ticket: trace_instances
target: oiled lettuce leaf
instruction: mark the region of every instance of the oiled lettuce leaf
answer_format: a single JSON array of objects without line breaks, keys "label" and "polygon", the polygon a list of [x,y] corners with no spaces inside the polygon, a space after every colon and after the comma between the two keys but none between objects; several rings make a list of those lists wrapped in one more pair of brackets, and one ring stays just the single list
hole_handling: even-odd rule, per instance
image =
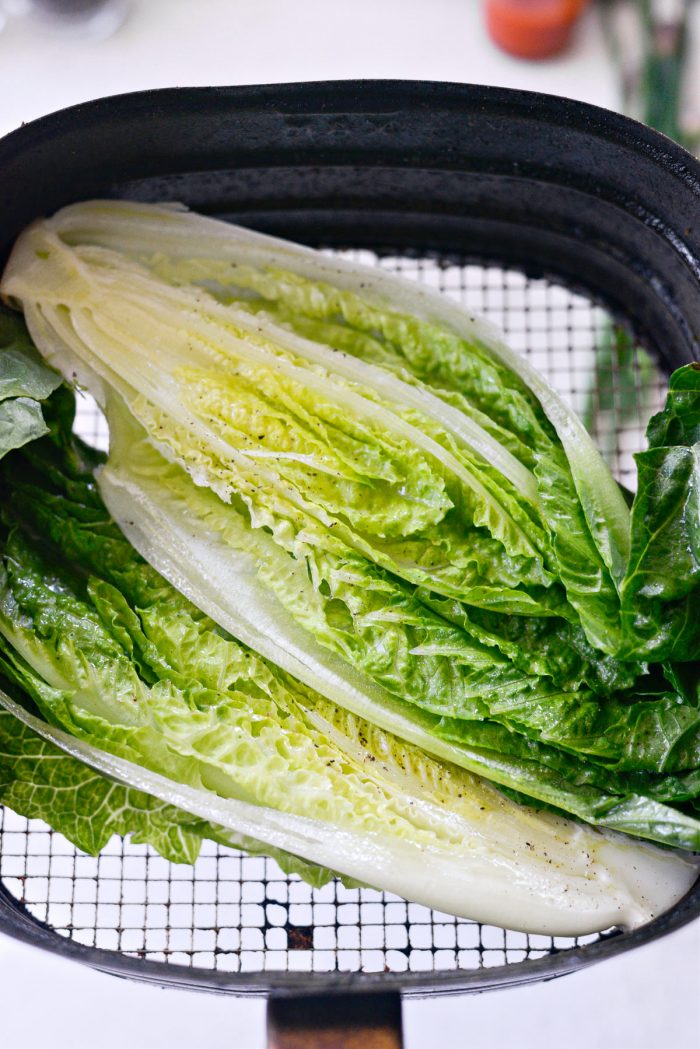
[{"label": "oiled lettuce leaf", "polygon": [[[215,497],[191,486],[181,470],[164,462],[146,442],[131,439],[123,447],[118,438],[99,482],[109,504],[125,523],[127,534],[181,588],[214,601],[208,611],[232,631],[295,674],[348,706],[352,701],[343,687],[343,673],[318,648],[339,656],[366,678],[362,689],[376,710],[387,705],[385,692],[432,715],[472,721],[492,719],[528,736],[603,763],[609,768],[654,772],[684,771],[697,767],[700,744],[700,722],[696,705],[670,692],[652,697],[637,695],[636,672],[605,658],[588,663],[570,648],[576,636],[570,629],[554,639],[566,648],[551,668],[552,644],[521,632],[514,641],[489,633],[483,620],[445,607],[444,601],[397,594],[388,581],[377,591],[361,566],[345,564],[339,581],[296,547],[294,559],[285,558],[267,532],[247,529],[230,507],[222,509]],[[559,687],[551,677],[532,673],[537,659],[542,660],[541,670],[557,678],[567,657],[570,669],[589,675],[599,690]],[[332,667],[341,677],[337,684],[323,680],[323,673]],[[509,628],[505,616],[489,621],[506,634]],[[522,658],[512,660],[512,647],[523,645]],[[305,628],[312,642],[294,628],[295,622]],[[278,608],[265,597],[265,591],[277,598]],[[283,608],[291,614],[292,624],[280,614]],[[328,586],[325,601],[318,579]],[[284,661],[295,650],[297,663]],[[435,612],[430,618],[425,600]],[[39,506],[28,512],[42,514]]]},{"label": "oiled lettuce leaf", "polygon": [[164,858],[177,863],[193,863],[199,853],[202,837],[209,829],[205,823],[149,795],[110,780],[64,752],[29,728],[5,710],[0,710],[0,802],[24,817],[44,820],[84,852],[97,856],[114,834],[130,836],[135,843],[152,845]]},{"label": "oiled lettuce leaf", "polygon": [[476,607],[522,615],[557,616],[580,622],[591,644],[611,654],[619,647],[619,602],[616,585],[627,557],[629,510],[581,424],[539,377],[454,306],[389,277],[181,211],[115,202],[74,205],[30,229],[18,243],[3,280],[3,291],[21,300],[41,352],[89,386],[104,405],[108,392],[117,393],[163,451],[222,499],[241,498],[255,526],[295,532],[320,531],[398,578]]},{"label": "oiled lettuce leaf", "polygon": [[637,455],[638,487],[632,510],[632,544],[629,568],[621,591],[626,654],[632,658],[689,662],[700,661],[700,367],[692,364],[678,370],[672,375],[665,408],[651,420],[647,429],[648,449]]},{"label": "oiled lettuce leaf", "polygon": [[[697,875],[697,865],[693,860],[645,846],[633,846],[620,837],[587,836],[587,841],[566,836],[566,827],[557,819],[543,814],[521,830],[529,836],[525,843],[529,863],[520,865],[512,851],[495,866],[473,839],[466,855],[460,851],[453,819],[447,834],[434,849],[356,829],[340,829],[328,823],[280,813],[275,810],[188,787],[55,729],[25,711],[0,690],[0,706],[41,736],[98,771],[213,824],[238,847],[244,847],[253,833],[272,853],[292,849],[310,857],[321,865],[330,861],[361,879],[369,871],[375,884],[422,903],[461,914],[467,900],[468,914],[478,914],[483,920],[525,930],[535,928],[551,934],[570,935],[615,924],[633,928],[680,900]],[[441,779],[434,787],[441,800],[452,804],[462,796]],[[532,831],[549,827],[547,850],[538,858],[540,839]],[[398,784],[410,783],[411,768],[398,769]]]},{"label": "oiled lettuce leaf", "polygon": [[0,458],[49,432],[42,415],[41,401],[52,393],[61,383],[61,377],[44,363],[31,342],[21,317],[0,305]]},{"label": "oiled lettuce leaf", "polygon": [[[101,774],[94,767],[56,745],[47,735],[43,723],[34,718],[38,731],[30,727],[31,717],[10,698],[0,673],[0,802],[21,816],[46,822],[83,852],[96,856],[114,835],[127,836],[136,844],[147,844],[172,863],[193,864],[198,856],[204,838],[257,855],[270,856],[286,873],[297,874],[314,887],[321,887],[335,876],[334,871],[306,861],[268,843],[263,843],[247,835],[236,835],[173,804],[162,801],[155,794],[133,787],[109,774]],[[342,878],[348,887],[357,884],[353,879]]]},{"label": "oiled lettuce leaf", "polygon": [[0,402],[0,454],[4,455],[46,434],[47,428],[44,422],[40,406],[37,401],[24,397],[18,397]]},{"label": "oiled lettuce leaf", "polygon": [[31,341],[21,317],[15,312],[0,305],[0,402],[15,398],[28,398],[40,402],[49,396],[61,383],[61,376],[47,367]]},{"label": "oiled lettuce leaf", "polygon": [[[460,409],[460,414],[481,425],[499,445],[533,470],[541,518],[550,534],[559,576],[593,643],[605,651],[613,650],[619,631],[617,594],[609,571],[618,580],[626,561],[628,546],[628,514],[615,484],[579,421],[531,369],[501,346],[482,336],[442,300],[439,309],[455,326],[438,326],[428,313],[421,318],[368,302],[362,272],[358,275],[360,295],[350,273],[342,290],[328,283],[269,265],[263,268],[211,258],[185,259],[159,256],[149,262],[155,271],[174,281],[197,281],[210,290],[218,286],[226,290],[225,301],[268,317],[307,337],[326,340],[331,347],[382,367]],[[389,303],[405,302],[405,292],[383,274],[379,284]],[[259,299],[237,301],[230,288],[255,291]],[[246,258],[243,245],[230,247],[231,258]],[[320,260],[318,271],[323,278],[329,268]],[[521,495],[532,491],[521,479]],[[542,402],[538,403],[528,386],[541,394]],[[328,323],[341,318],[345,325]],[[420,309],[420,291],[415,298]],[[486,446],[483,455],[493,455]]]}]

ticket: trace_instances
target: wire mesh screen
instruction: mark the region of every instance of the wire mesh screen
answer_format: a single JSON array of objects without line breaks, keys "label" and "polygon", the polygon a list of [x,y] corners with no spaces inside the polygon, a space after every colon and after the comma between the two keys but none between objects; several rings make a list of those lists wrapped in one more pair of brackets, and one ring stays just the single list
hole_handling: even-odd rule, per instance
[{"label": "wire mesh screen", "polygon": [[[466,921],[369,889],[346,889],[339,881],[314,890],[294,876],[285,876],[273,861],[245,856],[207,841],[195,866],[169,864],[149,848],[114,838],[97,858],[82,854],[43,824],[0,810],[0,878],[9,892],[35,917],[76,942],[153,960],[232,972],[288,971],[307,972],[429,972],[506,965],[595,941],[599,936],[571,938],[528,935]],[[580,295],[546,281],[529,279],[517,272],[471,265],[443,265],[431,260],[375,256],[365,251],[348,254],[435,286],[501,327],[511,347],[526,354],[589,423],[617,478],[629,487],[634,487],[633,453],[642,447],[644,422],[661,405],[665,380],[648,356],[614,331],[604,311]],[[77,425],[82,436],[104,448],[107,436],[105,422],[87,398],[79,406]]]}]

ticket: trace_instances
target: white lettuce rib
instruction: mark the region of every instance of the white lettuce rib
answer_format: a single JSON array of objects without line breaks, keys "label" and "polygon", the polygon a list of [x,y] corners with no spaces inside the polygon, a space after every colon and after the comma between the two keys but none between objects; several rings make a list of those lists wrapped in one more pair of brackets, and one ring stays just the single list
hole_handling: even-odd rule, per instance
[{"label": "white lettuce rib", "polygon": [[208,257],[256,266],[282,268],[314,281],[323,281],[356,293],[378,308],[394,308],[429,322],[439,322],[467,341],[475,341],[519,376],[538,398],[544,411],[557,432],[569,460],[576,489],[592,533],[608,568],[619,582],[629,557],[629,511],[619,488],[578,416],[525,358],[506,347],[498,330],[486,321],[469,315],[458,305],[429,288],[386,271],[335,257],[328,257],[309,248],[189,212],[181,206],[140,205],[129,202],[97,201],[66,207],[49,220],[49,226],[67,239],[106,246],[129,252],[150,254],[158,250],[177,258]]},{"label": "white lettuce rib", "polygon": [[[256,340],[261,335],[272,344],[305,361],[319,365],[328,373],[379,393],[386,403],[411,408],[437,423],[450,435],[474,451],[506,477],[526,499],[536,505],[538,497],[535,479],[530,470],[475,421],[425,388],[411,385],[393,373],[341,351],[298,335],[262,314],[252,316],[232,303],[224,306],[198,288],[179,285],[175,288],[152,278],[134,266],[128,268],[123,264],[128,257],[108,249],[75,249],[88,266],[93,262],[103,266],[107,291],[114,272],[120,274],[117,289],[121,298],[127,291],[136,303],[168,301],[174,310],[180,310],[188,303],[198,320],[216,324],[214,338],[220,343],[221,331],[232,328],[249,333]],[[254,347],[237,339],[228,342],[235,355],[245,359],[256,359],[271,368],[269,351],[254,353]],[[172,324],[172,310],[164,315],[161,309],[159,315],[164,324]],[[309,371],[296,369],[296,377],[301,383]]]},{"label": "white lettuce rib", "polygon": [[[182,258],[187,258],[186,245],[191,244],[190,258],[200,253],[204,257],[235,261],[241,253],[252,264],[280,264],[280,252],[286,265],[287,256],[315,259],[326,275],[328,260],[321,254],[182,210],[112,201],[72,205],[34,228],[35,232],[44,231],[54,249],[63,242],[97,245],[121,252],[131,257],[163,250]],[[268,319],[254,318],[234,306],[222,306],[209,296],[205,302],[201,297],[196,307],[226,325],[234,319],[236,326],[255,334],[263,326],[270,339],[299,357],[319,364],[330,372],[374,389],[386,400],[414,408],[435,421],[460,442],[464,443],[497,469],[525,496],[533,502],[538,498],[532,473],[480,425],[424,388],[413,386],[381,368],[301,337]],[[381,276],[381,271],[359,266],[359,286],[353,290],[372,291],[366,275]],[[13,280],[18,268],[12,263],[5,274],[6,294],[13,294]],[[320,279],[310,271],[301,274],[314,279]],[[342,267],[351,269],[356,265],[342,262]],[[250,247],[259,244],[263,246],[262,252]]]},{"label": "white lettuce rib", "polygon": [[[541,556],[523,530],[474,472],[433,438],[392,411],[314,369],[301,367],[263,347],[232,334],[225,309],[209,298],[180,288],[174,289],[139,272],[120,272],[118,259],[113,260],[113,274],[107,267],[108,258],[98,256],[99,267],[67,248],[44,223],[31,228],[20,243],[2,281],[5,291],[22,299],[30,328],[42,350],[67,375],[84,379],[100,403],[104,405],[104,383],[114,376],[114,384],[124,392],[124,383],[135,389],[128,399],[132,404],[136,391],[144,393],[151,402],[226,457],[257,470],[262,482],[285,490],[285,496],[298,504],[297,492],[242,451],[225,442],[183,405],[173,374],[176,368],[231,355],[276,371],[381,428],[389,430],[436,461],[443,469],[475,494],[481,505],[495,513],[498,524],[494,532],[509,552],[508,533],[517,535],[521,549],[535,560]],[[59,345],[61,341],[77,356],[83,367],[76,369]],[[184,309],[190,311],[186,329],[177,325]],[[304,511],[318,516],[312,504],[304,501]],[[37,320],[37,307],[44,322]],[[530,473],[526,488],[532,488]],[[109,294],[114,286],[116,299]]]}]

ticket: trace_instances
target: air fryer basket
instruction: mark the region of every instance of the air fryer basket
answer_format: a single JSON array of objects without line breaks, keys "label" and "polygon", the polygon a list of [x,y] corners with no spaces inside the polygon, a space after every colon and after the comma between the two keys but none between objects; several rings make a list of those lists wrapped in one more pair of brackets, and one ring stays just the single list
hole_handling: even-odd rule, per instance
[{"label": "air fryer basket", "polygon": [[[616,476],[633,485],[633,461],[647,416],[659,405],[668,371],[697,357],[700,327],[698,194],[700,167],[685,151],[647,128],[603,110],[544,95],[452,84],[369,81],[141,92],[80,105],[27,125],[0,142],[0,262],[25,223],[72,200],[98,196],[150,201],[179,200],[197,210],[334,250],[360,252],[362,259],[429,282],[500,323],[513,347],[521,349],[580,410],[599,399],[614,439],[608,451]],[[371,890],[346,890],[338,883],[317,891],[281,873],[274,863],[207,844],[195,868],[171,866],[146,848],[115,840],[98,859],[83,856],[43,825],[0,810],[0,931],[112,973],[164,984],[242,994],[447,993],[501,987],[561,975],[672,931],[700,913],[700,883],[671,911],[631,934],[615,930],[581,939],[528,936],[458,920]],[[609,317],[625,324],[653,357],[654,378],[595,370],[596,353]],[[102,441],[105,430],[93,407],[86,403],[78,414],[82,433]]]}]

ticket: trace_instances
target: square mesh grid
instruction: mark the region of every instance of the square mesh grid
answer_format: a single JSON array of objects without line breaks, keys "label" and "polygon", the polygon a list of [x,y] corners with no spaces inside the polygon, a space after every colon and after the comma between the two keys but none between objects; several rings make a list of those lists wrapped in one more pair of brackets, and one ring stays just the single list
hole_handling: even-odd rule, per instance
[{"label": "square mesh grid", "polygon": [[[230,972],[433,972],[507,965],[598,940],[598,935],[575,938],[528,935],[459,919],[370,889],[346,889],[339,881],[314,890],[294,876],[285,876],[273,860],[249,857],[206,841],[195,866],[169,864],[149,848],[114,838],[97,858],[84,855],[38,820],[26,820],[0,807],[0,878],[9,892],[37,918],[77,942],[147,959]],[[662,405],[665,379],[644,353],[632,350],[621,369],[615,357],[601,352],[612,330],[604,310],[566,288],[514,272],[474,265],[442,265],[434,260],[374,255],[366,250],[343,253],[427,283],[498,325],[513,348],[524,353],[581,415],[595,418],[595,434],[616,476],[631,489],[634,485],[634,452],[642,448],[645,422]],[[79,404],[76,427],[85,439],[106,448],[107,426],[93,403],[85,397]]]}]

